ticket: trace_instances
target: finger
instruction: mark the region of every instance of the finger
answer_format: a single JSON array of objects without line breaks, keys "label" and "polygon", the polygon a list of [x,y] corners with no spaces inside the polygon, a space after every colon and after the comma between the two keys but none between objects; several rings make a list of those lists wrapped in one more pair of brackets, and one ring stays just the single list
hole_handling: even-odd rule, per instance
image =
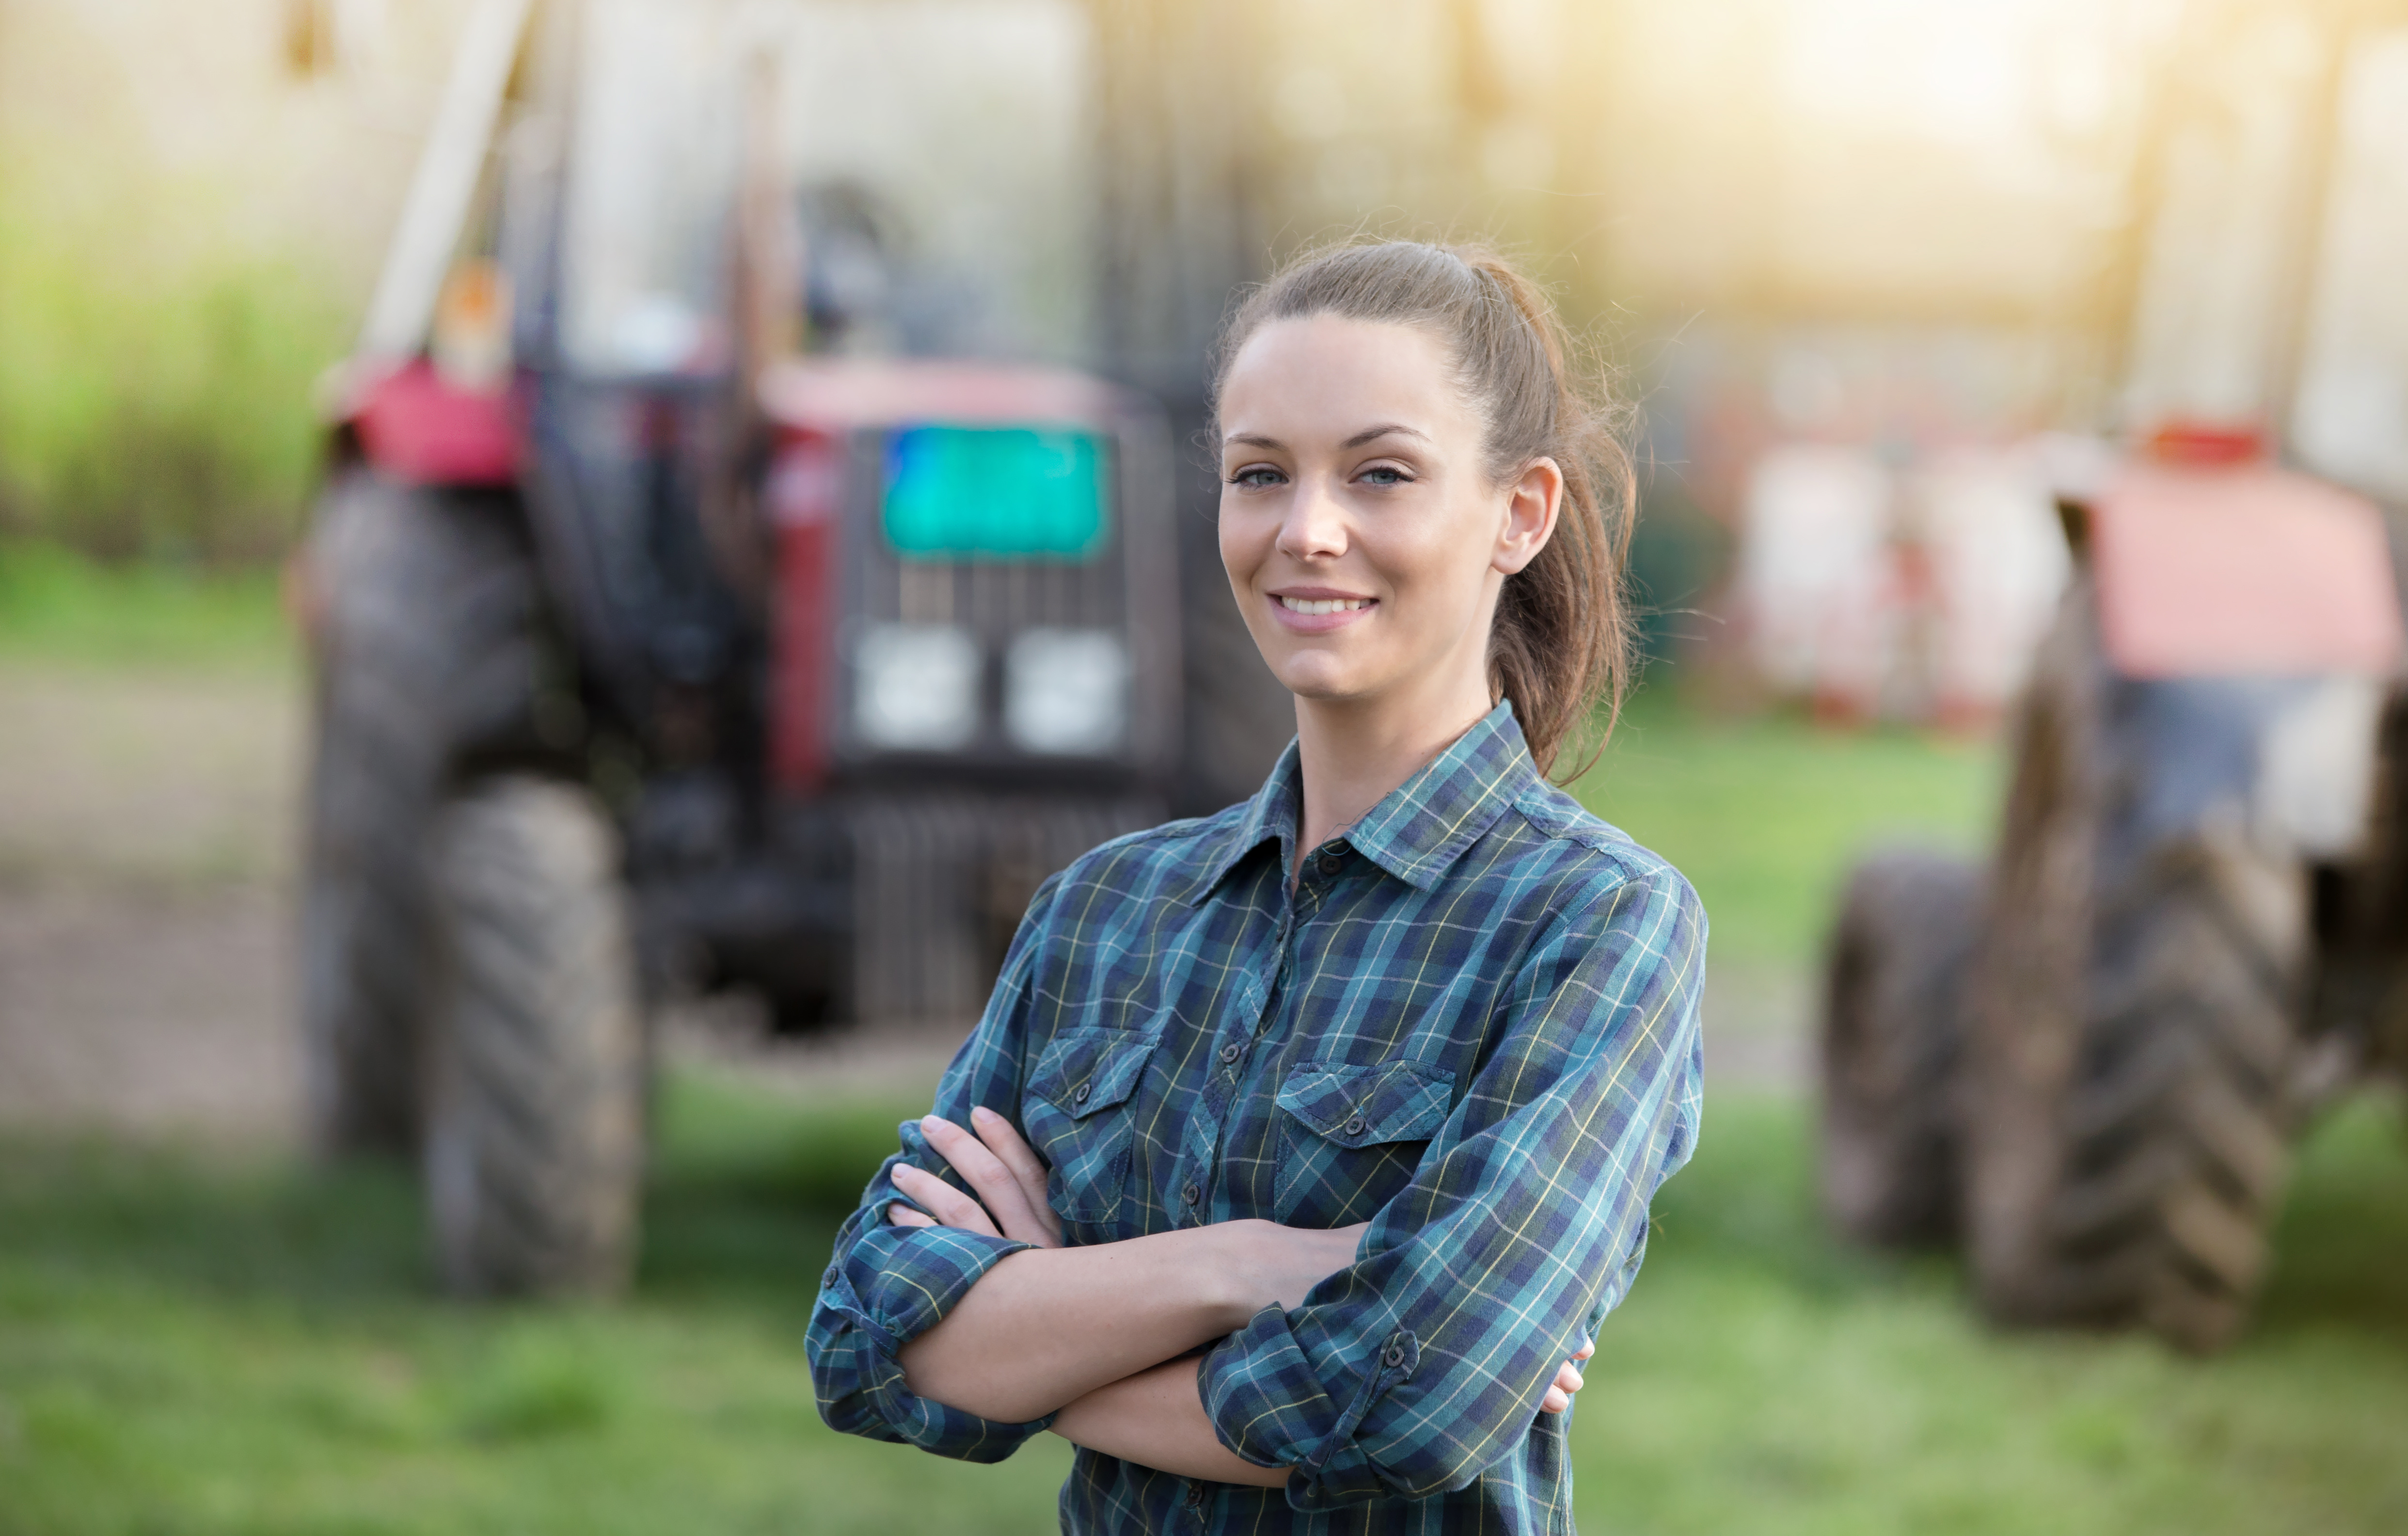
[{"label": "finger", "polygon": [[1552,1414],[1564,1412],[1570,1405],[1570,1397],[1558,1389],[1551,1387],[1542,1400],[1541,1412]]},{"label": "finger", "polygon": [[892,1177],[895,1186],[932,1217],[935,1224],[999,1236],[990,1214],[976,1199],[934,1175],[909,1164],[897,1166]]},{"label": "finger", "polygon": [[1007,1117],[982,1105],[972,1112],[973,1127],[983,1144],[1009,1169],[1019,1185],[1036,1221],[1045,1228],[1052,1241],[1049,1245],[1059,1245],[1061,1233],[1058,1216],[1052,1210],[1047,1194],[1047,1170],[1045,1164],[1028,1145]]},{"label": "finger", "polygon": [[1570,1357],[1576,1361],[1584,1361],[1592,1357],[1596,1352],[1596,1346],[1593,1341],[1584,1342],[1582,1347]]},{"label": "finger", "polygon": [[1555,1381],[1555,1387],[1569,1393],[1577,1393],[1584,1386],[1584,1375],[1574,1366],[1568,1363],[1557,1371]]},{"label": "finger", "polygon": [[1000,1236],[993,1221],[978,1201],[935,1176],[909,1164],[897,1164],[890,1177],[896,1187],[940,1224],[952,1227]]},{"label": "finger", "polygon": [[959,1173],[993,1217],[1000,1234],[1019,1241],[1039,1242],[1044,1229],[1028,1207],[1026,1197],[1010,1169],[976,1137],[941,1116],[930,1115],[922,1121],[924,1134],[931,1146]]},{"label": "finger", "polygon": [[917,1210],[899,1203],[889,1205],[888,1220],[891,1225],[912,1227],[924,1227],[938,1225],[931,1217]]}]

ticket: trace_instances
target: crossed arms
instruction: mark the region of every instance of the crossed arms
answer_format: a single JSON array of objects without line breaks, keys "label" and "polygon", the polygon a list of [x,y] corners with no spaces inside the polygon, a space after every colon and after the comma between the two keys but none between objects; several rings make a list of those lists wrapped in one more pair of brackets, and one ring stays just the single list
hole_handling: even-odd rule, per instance
[{"label": "crossed arms", "polygon": [[[904,1347],[900,1359],[911,1392],[986,1418],[1017,1423],[1054,1414],[1052,1430],[1077,1444],[1177,1475],[1264,1486],[1283,1486],[1291,1470],[1248,1462],[1223,1446],[1202,1405],[1194,1350],[1240,1328],[1266,1305],[1297,1308],[1314,1284],[1352,1263],[1366,1224],[1321,1231],[1249,1219],[1076,1248],[1063,1248],[1059,1220],[1046,1203],[1044,1165],[1002,1115],[982,1106],[968,1131],[934,1115],[923,1122],[924,1136],[970,1187],[968,1194],[907,1163],[893,1170],[894,1185],[926,1212],[895,1204],[887,1219],[900,1227],[947,1226],[1032,1244],[996,1263],[943,1320]],[[1546,1386],[1541,1411],[1561,1412],[1584,1383],[1577,1363],[1594,1352],[1585,1342]]]},{"label": "crossed arms", "polygon": [[1042,1428],[1135,1464],[1212,1481],[1286,1486],[1291,1504],[1308,1511],[1460,1488],[1510,1453],[1578,1379],[1558,1374],[1637,1273],[1652,1193],[1694,1145],[1698,1110],[1698,990],[1704,925],[1687,887],[1667,872],[1566,899],[1494,1003],[1495,1033],[1406,1186],[1363,1227],[1323,1232],[1240,1220],[1064,1249],[1039,1159],[989,1107],[1020,1103],[1038,1029],[1025,959],[939,1088],[937,1117],[914,1123],[838,1239],[811,1321],[810,1360],[823,1414],[833,1428],[974,1460],[998,1460]]}]

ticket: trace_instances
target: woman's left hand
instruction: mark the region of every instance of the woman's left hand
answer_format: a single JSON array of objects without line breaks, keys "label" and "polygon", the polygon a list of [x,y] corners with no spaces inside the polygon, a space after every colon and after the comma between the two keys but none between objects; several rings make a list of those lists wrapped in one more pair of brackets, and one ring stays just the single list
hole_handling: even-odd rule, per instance
[{"label": "woman's left hand", "polygon": [[1578,1368],[1578,1362],[1585,1361],[1595,1354],[1594,1342],[1584,1342],[1581,1349],[1558,1370],[1542,1399],[1541,1413],[1561,1413],[1570,1405],[1573,1397],[1584,1384],[1584,1375]]},{"label": "woman's left hand", "polygon": [[947,1226],[1055,1249],[1063,1245],[1061,1223],[1046,1199],[1046,1167],[1003,1115],[982,1106],[970,1115],[976,1135],[937,1115],[924,1116],[921,1127],[929,1144],[966,1181],[972,1193],[965,1194],[939,1178],[907,1163],[897,1163],[891,1175],[895,1188],[924,1210],[890,1205],[888,1222],[902,1227]]}]

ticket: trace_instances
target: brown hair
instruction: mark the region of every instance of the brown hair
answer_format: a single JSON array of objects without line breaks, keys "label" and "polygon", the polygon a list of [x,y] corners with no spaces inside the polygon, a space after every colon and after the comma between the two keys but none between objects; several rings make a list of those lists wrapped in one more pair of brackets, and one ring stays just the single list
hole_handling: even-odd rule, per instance
[{"label": "brown hair", "polygon": [[[1504,581],[1490,636],[1489,667],[1492,694],[1509,699],[1541,770],[1551,770],[1565,740],[1604,703],[1608,733],[1625,694],[1631,624],[1621,580],[1635,504],[1635,473],[1604,390],[1581,379],[1567,331],[1545,292],[1506,259],[1484,248],[1383,240],[1343,244],[1304,254],[1244,297],[1223,328],[1214,370],[1215,398],[1239,349],[1267,323],[1322,315],[1424,327],[1449,346],[1462,391],[1485,421],[1484,469],[1501,486],[1540,457],[1555,459],[1565,476],[1564,496],[1554,535],[1527,567]],[[1565,779],[1594,762],[1594,750]]]}]

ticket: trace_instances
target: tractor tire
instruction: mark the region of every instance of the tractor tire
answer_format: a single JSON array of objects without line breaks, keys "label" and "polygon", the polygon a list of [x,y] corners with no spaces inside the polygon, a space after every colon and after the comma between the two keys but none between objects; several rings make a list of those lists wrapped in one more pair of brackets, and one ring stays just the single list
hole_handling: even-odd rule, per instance
[{"label": "tractor tire", "polygon": [[431,843],[437,960],[427,1054],[424,1178],[437,1265],[447,1290],[469,1297],[609,1294],[625,1284],[634,1252],[645,1126],[646,1055],[628,911],[611,825],[585,792],[536,778],[511,775],[475,785],[445,809]]},{"label": "tractor tire", "polygon": [[1920,853],[1893,853],[1867,859],[1852,873],[1830,946],[1821,1037],[1823,1092],[1822,1182],[1826,1209],[1837,1227],[1859,1242],[1890,1246],[1938,1244],[1953,1239],[1958,1227],[1956,1080],[1961,1042],[1960,991],[1979,921],[1985,871],[1970,861]]},{"label": "tractor tire", "polygon": [[408,1155],[417,1146],[420,1027],[428,955],[423,841],[453,766],[465,750],[509,731],[529,716],[535,687],[537,578],[504,510],[486,498],[404,488],[360,470],[337,481],[322,500],[306,558],[318,604],[313,760],[308,793],[301,931],[303,1029],[312,1140],[322,1153]]},{"label": "tractor tire", "polygon": [[2183,1350],[2207,1353],[2228,1342],[2245,1320],[2266,1264],[2268,1232],[2287,1169],[2300,986],[2309,943],[2305,883],[2295,857],[2255,841],[2240,815],[2155,833],[2125,820],[2146,763],[2124,760],[2106,724],[2110,690],[2087,592],[2077,584],[2042,657],[2023,719],[1993,897],[1967,984],[1966,1205],[1971,1263],[1987,1311],[2004,1323],[2146,1328]]},{"label": "tractor tire", "polygon": [[2303,891],[2292,859],[2256,849],[2238,826],[2157,847],[2102,893],[2091,974],[2091,1012],[2065,1112],[2064,1173],[2051,1217],[2059,1304],[2076,1320],[2139,1323],[2181,1348],[2206,1353],[2228,1343],[2245,1321],[2267,1264],[2269,1230],[2289,1168],[2298,991],[2305,932]]}]

